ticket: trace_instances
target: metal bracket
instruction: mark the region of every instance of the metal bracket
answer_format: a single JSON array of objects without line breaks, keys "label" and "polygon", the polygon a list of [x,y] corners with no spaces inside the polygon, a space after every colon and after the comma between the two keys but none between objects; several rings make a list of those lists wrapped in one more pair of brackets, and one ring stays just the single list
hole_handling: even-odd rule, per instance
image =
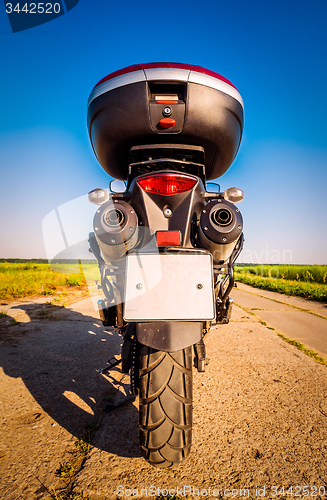
[{"label": "metal bracket", "polygon": [[206,352],[205,345],[203,339],[200,340],[200,341],[195,344],[194,343],[195,359],[195,367],[197,368],[198,372],[204,372],[205,370],[205,366],[209,363],[209,359],[207,358],[206,357]]},{"label": "metal bracket", "polygon": [[101,374],[105,374],[113,368],[121,363],[122,362],[121,358],[120,360],[118,360],[115,358],[111,358],[108,360],[109,366],[105,368],[100,368],[96,370],[97,372]]},{"label": "metal bracket", "polygon": [[233,299],[228,297],[225,303],[225,307],[222,307],[222,305],[217,305],[217,315],[216,324],[228,324],[231,316],[233,303]]},{"label": "metal bracket", "polygon": [[124,338],[123,344],[121,349],[122,363],[122,373],[129,373],[131,366],[130,354],[132,345],[132,340],[131,336],[127,335]]},{"label": "metal bracket", "polygon": [[133,397],[128,397],[123,401],[121,403],[115,404],[107,404],[103,410],[105,413],[109,413],[114,410],[130,402],[134,402],[135,400],[135,396],[131,396]]}]

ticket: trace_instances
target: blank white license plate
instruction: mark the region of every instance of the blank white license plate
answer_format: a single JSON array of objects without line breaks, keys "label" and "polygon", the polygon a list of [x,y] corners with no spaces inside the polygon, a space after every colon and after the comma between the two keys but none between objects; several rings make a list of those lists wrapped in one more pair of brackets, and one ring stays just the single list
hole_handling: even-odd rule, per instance
[{"label": "blank white license plate", "polygon": [[189,254],[185,252],[181,254],[132,254],[127,256],[126,277],[126,291],[124,309],[124,320],[136,322],[162,320],[188,320],[198,321],[213,320],[215,316],[214,304],[212,258],[210,254]]}]

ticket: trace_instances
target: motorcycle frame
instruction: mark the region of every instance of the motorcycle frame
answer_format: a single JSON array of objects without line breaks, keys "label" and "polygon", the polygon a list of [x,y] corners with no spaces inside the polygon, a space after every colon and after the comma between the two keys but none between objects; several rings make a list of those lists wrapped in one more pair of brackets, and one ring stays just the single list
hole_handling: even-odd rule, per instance
[{"label": "motorcycle frame", "polygon": [[[184,252],[195,250],[204,251],[197,240],[197,229],[201,212],[207,201],[222,197],[222,193],[206,193],[203,165],[164,158],[160,158],[154,161],[143,161],[131,164],[129,168],[128,189],[123,193],[112,194],[112,200],[123,200],[129,202],[137,214],[139,226],[151,228],[158,230],[179,230],[182,236],[180,247],[173,247],[177,251]],[[148,322],[140,323],[141,327],[136,324],[135,334],[138,341],[143,344],[167,352],[175,351],[199,343],[211,327],[211,322],[187,321],[167,321],[163,320],[158,322]],[[90,248],[98,261],[101,277],[101,285],[108,304],[99,304],[100,316],[105,326],[115,326],[123,335],[128,325],[123,318],[123,305],[122,300],[125,283],[124,278],[124,270],[115,263],[107,264],[102,257],[98,243],[92,232],[89,238]],[[214,278],[214,287],[216,307],[216,323],[228,323],[231,311],[232,302],[229,296],[234,284],[234,264],[243,246],[243,233],[236,242],[232,253],[227,262],[217,262],[213,264]],[[197,181],[193,188],[185,192],[167,196],[145,192],[136,181],[146,173],[186,173]],[[172,214],[169,218],[163,214],[167,207],[171,209]],[[115,306],[109,306],[115,296]],[[160,248],[159,251],[166,252],[168,248]],[[154,330],[160,332],[156,335],[153,334]],[[142,245],[141,240],[135,248]]]}]

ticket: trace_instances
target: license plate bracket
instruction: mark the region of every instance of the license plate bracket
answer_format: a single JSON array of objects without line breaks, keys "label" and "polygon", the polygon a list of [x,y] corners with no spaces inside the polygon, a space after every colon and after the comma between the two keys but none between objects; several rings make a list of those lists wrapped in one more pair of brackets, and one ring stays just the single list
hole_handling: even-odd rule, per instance
[{"label": "license plate bracket", "polygon": [[212,257],[209,252],[183,252],[179,253],[175,252],[155,254],[148,254],[134,253],[127,256],[126,270],[124,316],[124,320],[130,322],[140,322],[165,320],[170,321],[212,321],[215,317]]}]

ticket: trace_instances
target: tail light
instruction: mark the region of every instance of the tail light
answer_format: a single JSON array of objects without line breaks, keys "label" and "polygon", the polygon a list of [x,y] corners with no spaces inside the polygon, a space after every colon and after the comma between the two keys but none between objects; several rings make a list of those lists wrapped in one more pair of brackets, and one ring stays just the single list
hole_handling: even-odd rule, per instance
[{"label": "tail light", "polygon": [[195,185],[197,181],[196,178],[181,174],[169,173],[159,173],[159,174],[142,177],[137,180],[138,185],[146,192],[151,193],[162,195],[173,195],[191,190]]}]

